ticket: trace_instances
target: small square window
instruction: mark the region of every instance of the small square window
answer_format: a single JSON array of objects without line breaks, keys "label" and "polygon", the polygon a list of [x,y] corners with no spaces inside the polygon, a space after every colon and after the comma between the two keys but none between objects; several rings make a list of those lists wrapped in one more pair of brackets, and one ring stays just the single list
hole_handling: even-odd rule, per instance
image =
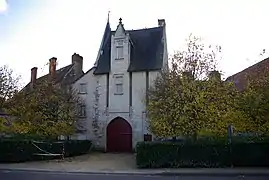
[{"label": "small square window", "polygon": [[83,94],[87,93],[87,84],[85,83],[81,83],[79,86],[79,93],[82,94]]}]

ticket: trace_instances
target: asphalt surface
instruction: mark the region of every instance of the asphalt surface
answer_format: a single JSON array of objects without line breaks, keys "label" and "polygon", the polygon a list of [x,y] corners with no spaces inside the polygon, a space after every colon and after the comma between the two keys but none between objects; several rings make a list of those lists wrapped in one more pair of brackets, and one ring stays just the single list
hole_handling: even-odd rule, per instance
[{"label": "asphalt surface", "polygon": [[176,176],[166,176],[134,175],[100,174],[78,173],[51,172],[26,171],[11,170],[0,170],[0,179],[3,180],[59,180],[113,180],[269,180],[269,176],[245,176],[239,175],[241,176],[235,175],[228,176],[226,175],[216,175],[212,176],[204,175],[201,176],[197,175],[191,176],[192,175]]}]

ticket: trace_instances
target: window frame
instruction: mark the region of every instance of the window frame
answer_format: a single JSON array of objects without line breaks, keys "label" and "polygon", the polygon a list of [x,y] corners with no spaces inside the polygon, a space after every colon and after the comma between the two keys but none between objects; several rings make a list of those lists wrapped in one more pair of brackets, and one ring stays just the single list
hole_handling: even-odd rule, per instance
[{"label": "window frame", "polygon": [[116,46],[116,56],[115,60],[123,60],[124,58],[124,46],[122,45],[120,46]]},{"label": "window frame", "polygon": [[[114,86],[115,90],[114,88],[114,94],[117,95],[123,95],[124,91],[124,86],[123,88],[124,80],[123,75],[114,75]],[[118,91],[118,87],[120,87],[121,85],[121,91]],[[119,79],[121,80],[116,80]]]},{"label": "window frame", "polygon": [[84,118],[87,117],[86,106],[85,104],[78,104],[78,112],[77,116],[80,118]]},{"label": "window frame", "polygon": [[[80,83],[79,86],[79,92],[77,93],[82,94],[87,94],[87,83]],[[82,91],[83,88],[82,88],[84,85],[84,90],[86,91]]]}]

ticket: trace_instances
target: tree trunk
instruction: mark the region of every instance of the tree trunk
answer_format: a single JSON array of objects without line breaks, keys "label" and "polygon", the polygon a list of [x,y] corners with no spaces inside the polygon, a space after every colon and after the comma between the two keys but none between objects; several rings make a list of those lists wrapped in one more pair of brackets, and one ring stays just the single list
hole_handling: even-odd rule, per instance
[{"label": "tree trunk", "polygon": [[194,138],[192,138],[194,142],[196,142],[198,138],[197,132],[194,132],[193,137]]}]

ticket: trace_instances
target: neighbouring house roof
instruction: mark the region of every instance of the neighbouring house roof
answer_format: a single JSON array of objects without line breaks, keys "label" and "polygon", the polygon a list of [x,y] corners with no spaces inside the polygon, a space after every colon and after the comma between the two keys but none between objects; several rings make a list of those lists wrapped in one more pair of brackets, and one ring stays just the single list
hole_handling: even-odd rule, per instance
[{"label": "neighbouring house roof", "polygon": [[[72,67],[73,67],[73,64],[71,64],[56,70],[55,75],[55,83],[60,83],[64,85],[66,85],[74,83],[78,78],[76,78],[73,71],[74,71]],[[38,78],[37,78],[36,82],[37,84],[41,82],[43,82],[49,80],[49,74],[45,74],[47,75],[42,76]],[[31,86],[30,85],[30,81],[23,89],[27,91],[30,90]]]},{"label": "neighbouring house roof", "polygon": [[[131,45],[130,63],[127,71],[133,72],[138,71],[142,71],[161,70],[163,63],[163,55],[164,51],[163,36],[164,27],[156,27],[152,28],[135,30],[130,30],[124,31],[129,34]],[[116,31],[111,31],[109,23],[107,23],[104,34],[100,49],[98,55],[95,65],[96,69],[95,68],[94,74],[106,74],[110,72],[111,50],[111,37]]]},{"label": "neighbouring house roof", "polygon": [[234,82],[236,87],[240,90],[244,90],[246,87],[249,79],[250,80],[257,80],[266,76],[269,71],[269,57],[265,59],[243,70],[227,78],[226,81],[232,81]]}]

